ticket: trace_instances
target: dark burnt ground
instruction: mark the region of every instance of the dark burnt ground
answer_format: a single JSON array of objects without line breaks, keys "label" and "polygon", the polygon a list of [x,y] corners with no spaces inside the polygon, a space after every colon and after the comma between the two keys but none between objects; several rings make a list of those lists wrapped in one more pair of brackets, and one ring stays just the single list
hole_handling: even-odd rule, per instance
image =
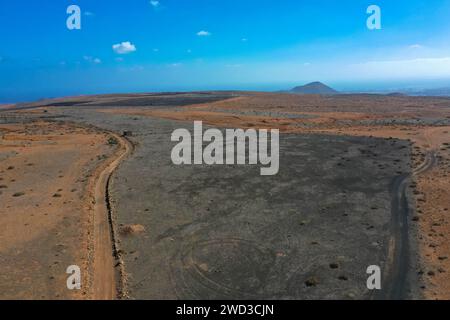
[{"label": "dark burnt ground", "polygon": [[118,94],[91,96],[84,96],[69,98],[46,99],[31,103],[26,103],[18,104],[15,108],[11,108],[5,111],[32,109],[38,107],[154,107],[175,107],[206,103],[210,103],[227,99],[238,96],[240,93],[232,92],[225,92],[172,93],[126,94]]},{"label": "dark burnt ground", "polygon": [[115,183],[118,212],[130,212],[120,216],[119,222],[123,224],[142,224],[146,229],[145,235],[122,238],[127,271],[131,273],[129,292],[135,298],[234,299],[313,299],[370,298],[366,286],[366,268],[373,264],[384,267],[391,221],[391,196],[389,189],[392,178],[407,169],[408,150],[401,149],[403,143],[376,139],[290,135],[282,136],[280,173],[273,177],[260,177],[258,167],[243,166],[197,167],[175,167],[170,162],[170,145],[167,141],[167,134],[146,137],[134,158],[124,165]]},{"label": "dark burnt ground", "polygon": [[131,139],[137,146],[132,157],[125,161],[113,179],[112,194],[118,227],[139,231],[121,234],[119,238],[128,276],[128,287],[131,297],[141,299],[367,299],[374,297],[366,288],[366,268],[370,265],[378,265],[385,270],[392,223],[391,206],[393,195],[391,185],[396,177],[410,173],[409,164],[410,154],[409,145],[406,141],[358,137],[281,134],[280,171],[277,176],[263,177],[259,175],[259,166],[174,166],[169,155],[175,143],[169,142],[172,130],[183,127],[192,129],[192,123],[171,121],[135,116],[105,114],[84,108],[63,108],[58,111],[68,118],[119,132],[129,130],[133,132]]}]

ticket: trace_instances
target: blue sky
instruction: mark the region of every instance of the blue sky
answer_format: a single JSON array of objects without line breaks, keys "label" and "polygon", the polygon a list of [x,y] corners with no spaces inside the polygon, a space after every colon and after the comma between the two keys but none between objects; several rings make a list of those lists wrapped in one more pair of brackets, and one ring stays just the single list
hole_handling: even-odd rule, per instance
[{"label": "blue sky", "polygon": [[[307,82],[319,80],[343,90],[382,89],[406,86],[450,86],[450,0],[370,0],[317,0],[313,1],[291,0],[162,0],[158,1],[142,0],[117,1],[105,0],[1,0],[0,8],[0,102],[22,101],[48,97],[94,93],[226,89],[276,90]],[[382,30],[369,30],[366,26],[366,9],[371,3],[381,7]],[[68,30],[66,26],[67,7],[74,4],[81,8],[81,30]]]}]

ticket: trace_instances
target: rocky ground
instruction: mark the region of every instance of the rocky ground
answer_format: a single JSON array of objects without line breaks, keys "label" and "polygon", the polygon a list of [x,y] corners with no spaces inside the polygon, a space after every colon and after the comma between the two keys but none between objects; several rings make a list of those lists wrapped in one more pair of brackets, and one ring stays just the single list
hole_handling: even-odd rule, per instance
[{"label": "rocky ground", "polygon": [[[67,120],[119,133],[129,131],[135,150],[115,174],[110,187],[117,233],[117,244],[124,262],[126,291],[130,297],[148,299],[204,299],[227,298],[319,299],[448,298],[450,278],[448,235],[448,159],[450,100],[443,98],[419,98],[364,95],[319,97],[276,94],[228,92],[160,95],[78,97],[18,106],[14,113],[37,119]],[[172,130],[179,128],[192,128],[193,120],[202,120],[209,126],[239,128],[277,128],[281,130],[280,171],[277,176],[261,177],[255,166],[174,166],[170,159]],[[366,267],[373,264],[381,266],[384,273],[383,291],[374,293],[366,289]],[[437,160],[427,164],[427,170],[418,170],[434,153]],[[398,211],[394,204],[404,198],[406,202]]]}]

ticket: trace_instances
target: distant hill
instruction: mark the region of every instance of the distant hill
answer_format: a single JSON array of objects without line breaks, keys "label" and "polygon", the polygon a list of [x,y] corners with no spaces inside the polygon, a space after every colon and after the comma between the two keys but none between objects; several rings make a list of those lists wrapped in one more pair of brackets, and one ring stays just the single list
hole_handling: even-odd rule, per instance
[{"label": "distant hill", "polygon": [[338,94],[339,92],[324,84],[320,82],[313,82],[302,86],[298,86],[289,91],[292,93],[301,94],[314,94],[331,95]]},{"label": "distant hill", "polygon": [[352,91],[344,92],[347,94],[363,94],[361,93],[372,94],[385,95],[391,97],[408,97],[408,96],[412,97],[416,96],[431,97],[450,97],[450,87],[444,87],[442,88],[423,89],[419,89],[405,88],[406,89],[399,88],[394,91],[384,90],[372,90],[356,91]]},{"label": "distant hill", "polygon": [[406,94],[399,92],[394,92],[386,94],[387,96],[394,97],[403,97],[407,96]]},{"label": "distant hill", "polygon": [[450,88],[446,87],[448,88],[444,88],[426,89],[420,90],[413,92],[409,92],[410,95],[427,96],[450,96]]}]

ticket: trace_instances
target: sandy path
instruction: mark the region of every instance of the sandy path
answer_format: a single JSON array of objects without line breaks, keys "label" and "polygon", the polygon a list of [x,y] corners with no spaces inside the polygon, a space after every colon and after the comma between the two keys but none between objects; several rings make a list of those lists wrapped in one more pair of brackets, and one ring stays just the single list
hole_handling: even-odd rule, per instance
[{"label": "sandy path", "polygon": [[113,239],[113,231],[112,219],[108,197],[108,186],[110,178],[125,157],[129,155],[132,149],[130,143],[125,139],[114,134],[112,134],[119,143],[120,146],[116,152],[112,161],[104,167],[98,175],[94,177],[95,182],[94,197],[95,201],[94,208],[94,253],[93,276],[93,294],[92,298],[96,300],[111,300],[118,297],[118,290],[117,285],[120,275],[116,268],[118,262],[114,256],[115,246]]}]

